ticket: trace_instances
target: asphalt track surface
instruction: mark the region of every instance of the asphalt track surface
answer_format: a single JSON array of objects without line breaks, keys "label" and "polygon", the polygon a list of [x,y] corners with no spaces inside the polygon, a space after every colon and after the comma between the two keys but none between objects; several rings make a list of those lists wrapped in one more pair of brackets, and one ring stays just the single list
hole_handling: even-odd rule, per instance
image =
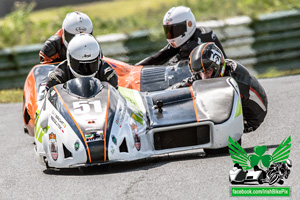
[{"label": "asphalt track surface", "polygon": [[[33,138],[23,133],[23,122],[21,114],[22,103],[15,104],[0,104],[0,154],[0,199],[93,199],[238,199],[230,197],[230,190],[231,186],[228,180],[228,174],[233,165],[230,155],[207,156],[203,157],[200,151],[187,152],[180,154],[173,154],[161,156],[135,162],[115,164],[107,166],[94,167],[83,174],[76,169],[57,171],[47,170],[35,160],[33,148]],[[300,75],[260,80],[267,93],[269,102],[269,110],[265,121],[257,131],[243,136],[242,141],[242,146],[248,153],[253,153],[253,147],[259,145],[266,145],[268,149],[267,153],[272,154],[278,145],[288,136],[292,136],[292,145],[290,157],[293,165],[289,179],[285,180],[284,186],[289,186],[291,190],[291,197],[286,199],[300,199],[299,169],[300,117]],[[269,198],[258,198],[251,199],[271,199]],[[268,184],[262,185],[268,187]]]}]

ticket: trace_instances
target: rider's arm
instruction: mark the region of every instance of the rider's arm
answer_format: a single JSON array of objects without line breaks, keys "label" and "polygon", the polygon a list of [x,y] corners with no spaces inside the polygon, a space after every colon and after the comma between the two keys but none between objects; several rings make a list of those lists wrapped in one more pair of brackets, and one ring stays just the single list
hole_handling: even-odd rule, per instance
[{"label": "rider's arm", "polygon": [[61,57],[63,54],[62,50],[63,51],[65,51],[64,46],[60,37],[56,35],[53,35],[55,36],[50,37],[44,44],[39,53],[39,55],[40,63],[44,64],[48,63],[59,62],[65,59],[67,58],[61,58]]},{"label": "rider's arm", "polygon": [[47,91],[52,87],[58,84],[64,83],[68,80],[70,79],[70,71],[67,66],[67,61],[65,61],[61,63],[49,74],[47,83],[46,84],[46,89]]},{"label": "rider's arm", "polygon": [[110,83],[111,85],[117,89],[118,87],[118,79],[117,75],[115,71],[109,64],[104,61],[103,61],[100,68],[99,73],[96,74],[96,77],[102,81],[106,81]]},{"label": "rider's arm", "polygon": [[165,47],[155,54],[146,58],[139,62],[134,65],[163,65],[165,63],[179,52],[180,49],[178,48],[174,48],[168,44]]}]

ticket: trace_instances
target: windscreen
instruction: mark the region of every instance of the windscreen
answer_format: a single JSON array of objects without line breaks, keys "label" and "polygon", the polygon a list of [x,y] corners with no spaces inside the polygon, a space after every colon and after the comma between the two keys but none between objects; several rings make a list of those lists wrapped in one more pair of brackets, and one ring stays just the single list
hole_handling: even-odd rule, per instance
[{"label": "windscreen", "polygon": [[64,84],[64,88],[69,92],[78,96],[88,98],[94,96],[100,92],[102,90],[103,86],[100,81],[99,79],[91,77],[80,77],[82,78],[77,78],[69,80],[69,81]]}]

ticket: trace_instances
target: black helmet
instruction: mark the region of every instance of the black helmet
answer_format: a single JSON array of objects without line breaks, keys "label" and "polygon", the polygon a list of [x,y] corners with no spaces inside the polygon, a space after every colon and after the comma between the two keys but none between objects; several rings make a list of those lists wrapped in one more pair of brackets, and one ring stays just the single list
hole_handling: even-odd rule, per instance
[{"label": "black helmet", "polygon": [[200,72],[204,72],[209,69],[213,67],[213,73],[211,77],[212,78],[219,77],[223,77],[225,70],[225,60],[222,51],[212,42],[208,43],[203,43],[195,48],[191,53],[189,57],[189,67],[192,74],[197,76]]}]

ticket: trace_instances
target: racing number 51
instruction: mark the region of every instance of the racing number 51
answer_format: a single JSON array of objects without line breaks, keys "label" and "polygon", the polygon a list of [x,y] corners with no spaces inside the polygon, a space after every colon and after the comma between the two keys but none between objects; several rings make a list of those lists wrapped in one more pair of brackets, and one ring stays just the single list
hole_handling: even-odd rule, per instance
[{"label": "racing number 51", "polygon": [[97,112],[102,112],[102,109],[100,100],[95,100],[97,101],[90,101],[92,102],[84,101],[73,102],[73,107],[75,114],[82,114],[87,113],[91,111],[91,105],[93,105],[94,111]]}]

